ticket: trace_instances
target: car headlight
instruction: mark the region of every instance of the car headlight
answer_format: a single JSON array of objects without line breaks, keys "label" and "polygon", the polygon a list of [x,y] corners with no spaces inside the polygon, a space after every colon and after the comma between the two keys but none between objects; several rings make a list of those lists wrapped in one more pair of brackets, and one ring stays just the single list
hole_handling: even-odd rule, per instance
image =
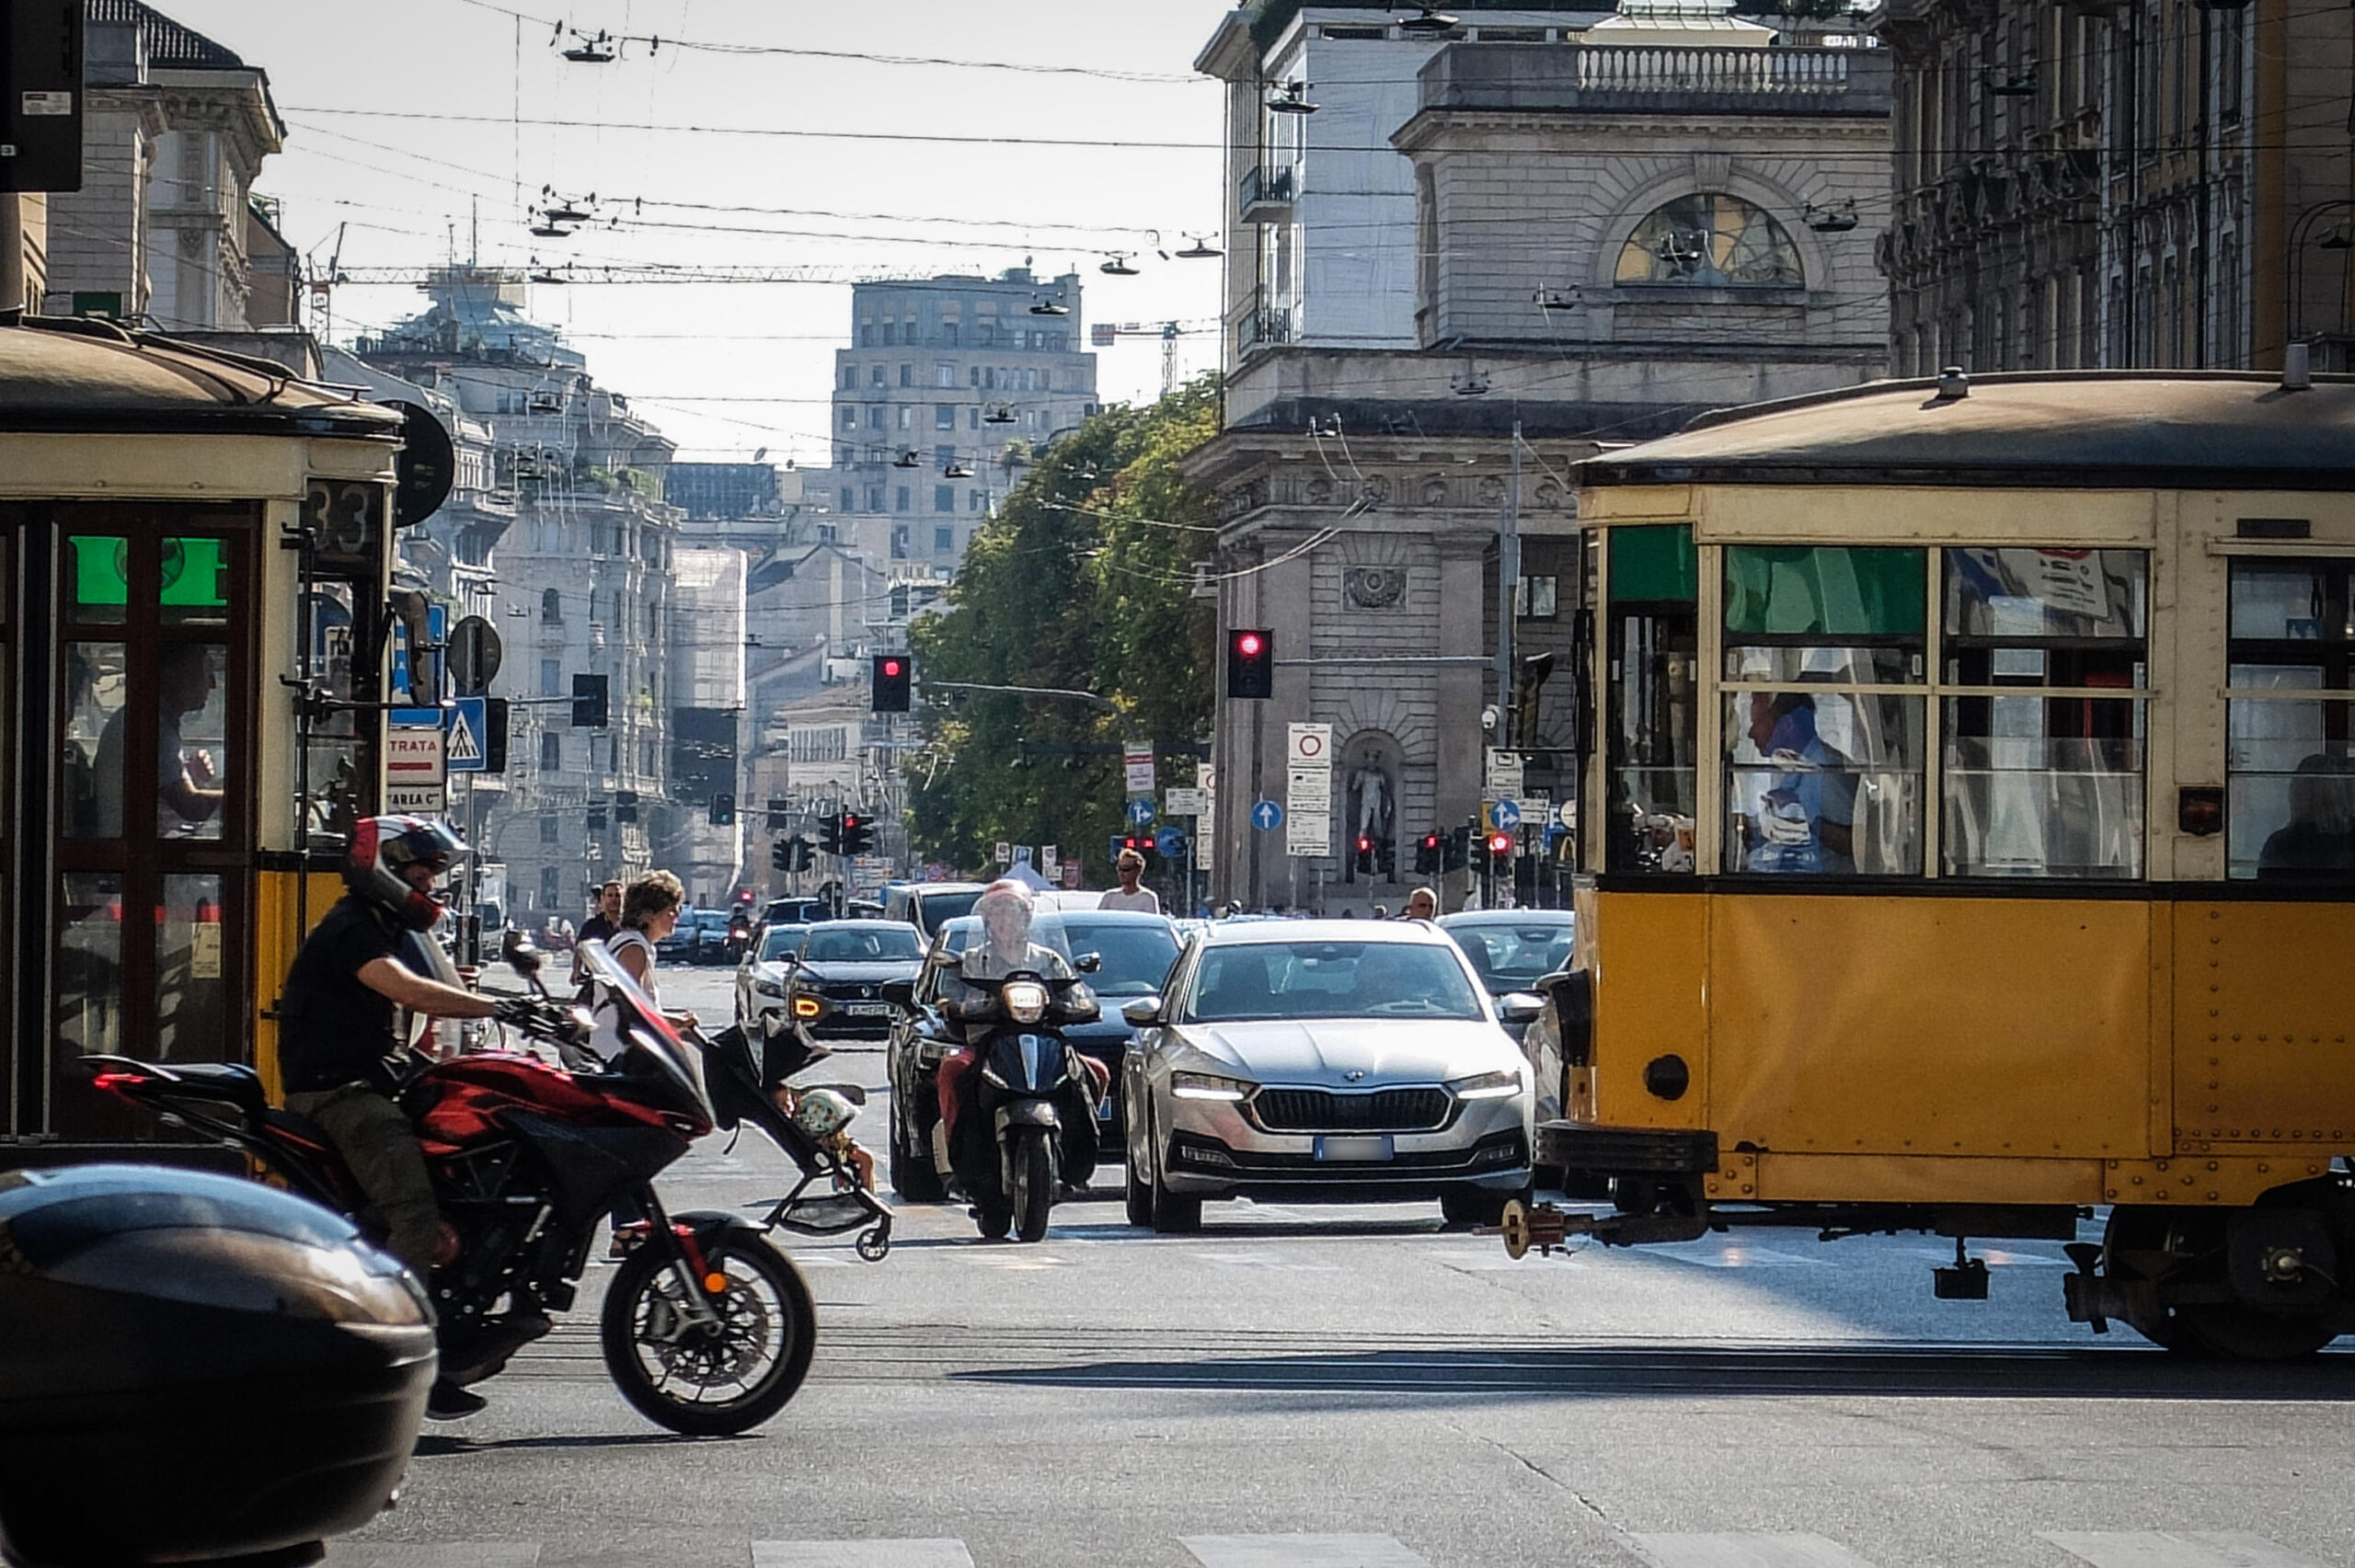
[{"label": "car headlight", "polygon": [[1042,1016],[1049,1001],[1047,989],[1037,981],[1010,981],[1003,988],[1002,996],[1003,1004],[1011,1018],[1017,1023],[1035,1023]]},{"label": "car headlight", "polygon": [[1256,1086],[1246,1082],[1204,1072],[1178,1071],[1171,1075],[1171,1093],[1176,1098],[1236,1103],[1245,1099]]},{"label": "car headlight", "polygon": [[785,985],[780,979],[765,977],[755,978],[752,983],[752,990],[759,994],[781,998],[786,994]]},{"label": "car headlight", "polygon": [[1522,1088],[1522,1075],[1516,1070],[1500,1070],[1449,1081],[1445,1086],[1458,1100],[1471,1101],[1505,1098],[1519,1093]]},{"label": "car headlight", "polygon": [[823,1001],[816,996],[800,994],[792,998],[791,1010],[795,1017],[805,1020],[816,1019],[826,1010]]}]

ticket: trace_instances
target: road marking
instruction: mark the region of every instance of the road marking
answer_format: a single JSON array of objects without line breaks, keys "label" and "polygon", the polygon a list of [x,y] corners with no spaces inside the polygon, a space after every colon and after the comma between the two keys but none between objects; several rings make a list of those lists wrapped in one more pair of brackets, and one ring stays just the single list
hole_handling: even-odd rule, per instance
[{"label": "road marking", "polygon": [[1721,1534],[1643,1534],[1628,1537],[1639,1551],[1658,1568],[1872,1568],[1871,1564],[1825,1538],[1807,1533],[1747,1532]]},{"label": "road marking", "polygon": [[1832,1266],[1829,1260],[1778,1252],[1769,1249],[1735,1243],[1654,1244],[1649,1253],[1688,1265],[1713,1268],[1800,1267]]},{"label": "road marking", "polygon": [[418,1544],[339,1541],[328,1546],[326,1561],[327,1568],[536,1568],[542,1549],[539,1542],[454,1542]]},{"label": "road marking", "polygon": [[2040,1538],[2097,1568],[2324,1568],[2318,1561],[2291,1551],[2250,1532],[2039,1532]]},{"label": "road marking", "polygon": [[1283,1535],[1180,1537],[1181,1543],[1203,1568],[1431,1568],[1428,1561],[1387,1535],[1298,1534]]},{"label": "road marking", "polygon": [[844,1540],[787,1540],[750,1542],[752,1568],[974,1568],[973,1561],[961,1539],[869,1539]]},{"label": "road marking", "polygon": [[1189,1255],[1203,1262],[1224,1266],[1251,1267],[1284,1272],[1340,1272],[1340,1265],[1300,1262],[1271,1253],[1190,1251]]}]

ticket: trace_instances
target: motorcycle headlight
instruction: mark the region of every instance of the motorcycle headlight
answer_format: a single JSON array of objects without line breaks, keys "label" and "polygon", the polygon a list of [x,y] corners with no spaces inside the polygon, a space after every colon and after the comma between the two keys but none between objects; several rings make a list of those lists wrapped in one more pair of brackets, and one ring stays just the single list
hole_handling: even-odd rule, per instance
[{"label": "motorcycle headlight", "polygon": [[1460,1100],[1470,1101],[1505,1098],[1519,1093],[1522,1087],[1521,1074],[1516,1070],[1501,1070],[1449,1081],[1445,1087]]},{"label": "motorcycle headlight", "polygon": [[1048,1004],[1049,997],[1046,987],[1037,982],[1017,980],[1007,983],[1003,989],[1002,999],[1010,1018],[1018,1023],[1035,1023],[1041,1017]]},{"label": "motorcycle headlight", "polygon": [[1202,1072],[1179,1071],[1172,1073],[1171,1093],[1176,1098],[1237,1103],[1246,1098],[1255,1086],[1246,1082]]}]

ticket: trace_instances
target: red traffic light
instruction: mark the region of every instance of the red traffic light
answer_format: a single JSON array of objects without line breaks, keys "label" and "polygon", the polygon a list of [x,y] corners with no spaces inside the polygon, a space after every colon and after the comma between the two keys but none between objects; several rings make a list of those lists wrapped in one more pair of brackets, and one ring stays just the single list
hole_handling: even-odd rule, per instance
[{"label": "red traffic light", "polygon": [[1438,850],[1442,844],[1440,835],[1433,833],[1424,835],[1421,841],[1421,846],[1427,850]]},{"label": "red traffic light", "polygon": [[1360,853],[1367,853],[1372,852],[1374,846],[1374,842],[1371,837],[1366,835],[1360,835],[1356,841],[1356,848]]},{"label": "red traffic light", "polygon": [[1237,637],[1236,650],[1246,657],[1257,657],[1263,649],[1264,640],[1257,632],[1244,632]]},{"label": "red traffic light", "polygon": [[904,667],[902,661],[896,658],[886,658],[881,664],[881,671],[888,678],[897,678],[902,673]]},{"label": "red traffic light", "polygon": [[1500,831],[1490,834],[1488,840],[1488,848],[1492,855],[1508,855],[1512,850],[1514,841],[1511,834]]},{"label": "red traffic light", "polygon": [[842,818],[842,826],[846,830],[856,829],[860,825],[862,818],[855,813],[844,813]]}]

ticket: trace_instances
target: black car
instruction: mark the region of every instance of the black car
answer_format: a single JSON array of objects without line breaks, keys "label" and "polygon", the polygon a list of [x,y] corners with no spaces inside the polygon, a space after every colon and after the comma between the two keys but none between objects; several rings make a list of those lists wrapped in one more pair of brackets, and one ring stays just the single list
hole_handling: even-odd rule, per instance
[{"label": "black car", "polygon": [[[1073,910],[1037,916],[1032,940],[1063,952],[1075,963],[1102,1004],[1102,1017],[1095,1024],[1070,1026],[1063,1032],[1079,1050],[1108,1067],[1112,1087],[1101,1108],[1105,1149],[1120,1148],[1124,1127],[1119,1093],[1122,1060],[1132,1031],[1120,1011],[1125,1001],[1157,994],[1181,948],[1175,925],[1167,917],[1135,911]],[[890,1098],[890,1163],[893,1187],[911,1201],[936,1201],[944,1195],[933,1151],[933,1129],[939,1117],[936,1077],[938,1063],[957,1048],[939,1014],[944,976],[980,933],[980,919],[968,915],[947,921],[934,939],[913,987],[913,1008],[893,1019],[888,1049]]]},{"label": "black car", "polygon": [[[1516,993],[1534,993],[1539,979],[1566,967],[1573,946],[1574,917],[1568,910],[1529,909],[1466,911],[1442,917],[1436,923],[1465,953],[1492,999]],[[1517,1042],[1523,1038],[1528,1025],[1506,1025]]]},{"label": "black car", "polygon": [[918,935],[903,922],[877,920],[824,921],[809,926],[785,974],[785,1013],[809,1039],[882,1039],[890,1032],[894,1011],[882,988],[890,982],[914,979],[925,958]]}]

